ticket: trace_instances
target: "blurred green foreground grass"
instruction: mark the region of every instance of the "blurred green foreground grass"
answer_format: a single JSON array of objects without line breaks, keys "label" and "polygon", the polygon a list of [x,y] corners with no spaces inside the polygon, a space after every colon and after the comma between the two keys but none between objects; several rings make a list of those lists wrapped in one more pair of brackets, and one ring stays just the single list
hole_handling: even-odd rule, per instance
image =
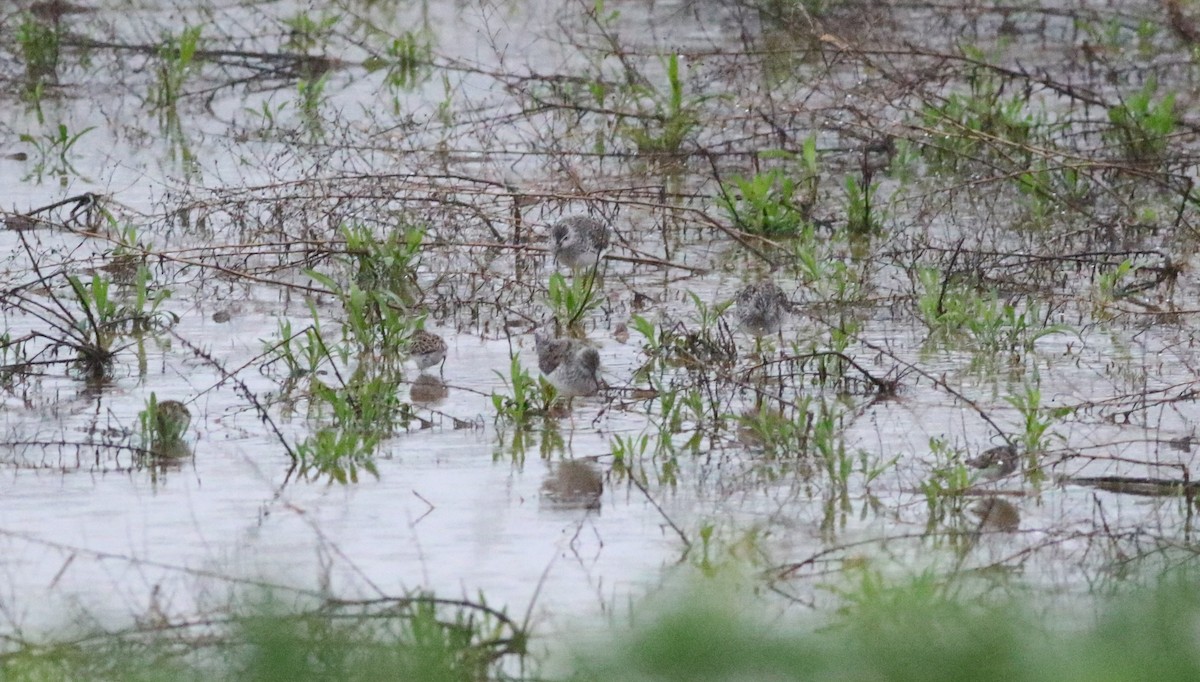
[{"label": "blurred green foreground grass", "polygon": [[[984,604],[978,597],[949,596],[933,580],[862,590],[834,614],[777,615],[769,621],[746,614],[762,611],[752,601],[703,594],[720,591],[704,581],[678,593],[665,613],[632,614],[646,625],[620,628],[585,645],[531,639],[510,621],[473,608],[444,608],[454,602],[415,602],[407,608],[353,614],[323,607],[296,614],[258,600],[242,614],[203,624],[140,626],[122,633],[64,634],[55,641],[34,643],[6,636],[0,656],[0,680],[415,680],[439,682],[478,680],[659,681],[753,680],[996,680],[1015,681],[1200,680],[1200,589],[1188,570],[1108,599],[1080,598],[1069,615],[1053,616],[1033,597]],[[525,650],[528,641],[536,651],[549,650],[548,660],[537,660]]]}]

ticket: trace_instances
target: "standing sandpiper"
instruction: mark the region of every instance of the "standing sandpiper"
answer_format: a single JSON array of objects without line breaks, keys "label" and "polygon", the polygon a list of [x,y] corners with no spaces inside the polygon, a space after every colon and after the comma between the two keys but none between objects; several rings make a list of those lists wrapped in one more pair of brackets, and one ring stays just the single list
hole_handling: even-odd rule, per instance
[{"label": "standing sandpiper", "polygon": [[192,455],[184,441],[191,419],[190,411],[182,402],[175,400],[157,401],[156,396],[152,394],[146,409],[139,414],[143,436],[149,449],[148,454],[161,459],[180,459]]},{"label": "standing sandpiper", "polygon": [[770,281],[762,281],[745,286],[739,291],[735,300],[735,318],[739,329],[757,337],[780,333],[792,307],[791,302],[777,285]]},{"label": "standing sandpiper", "polygon": [[447,345],[443,339],[437,335],[419,328],[413,332],[410,338],[409,345],[410,354],[419,370],[423,371],[430,367],[444,363],[447,351]]},{"label": "standing sandpiper", "polygon": [[600,381],[598,375],[600,361],[596,349],[577,340],[566,338],[552,338],[535,332],[535,346],[538,356],[538,365],[541,372],[556,389],[561,396],[568,398],[568,403],[573,397],[594,395],[600,390]]},{"label": "standing sandpiper", "polygon": [[190,424],[191,416],[190,412],[184,404],[176,400],[167,400],[156,403],[154,411],[155,424],[159,438],[165,441],[172,441],[181,439]]},{"label": "standing sandpiper", "polygon": [[1019,462],[1019,453],[1016,447],[1012,445],[1002,445],[985,450],[977,456],[965,461],[966,465],[980,471],[980,476],[983,480],[990,481],[1005,477],[1013,473],[1017,470]]},{"label": "standing sandpiper", "polygon": [[595,266],[609,245],[609,229],[606,223],[596,218],[585,215],[569,216],[554,224],[549,230],[553,242],[552,249],[555,260],[562,265],[572,269],[586,268]]}]

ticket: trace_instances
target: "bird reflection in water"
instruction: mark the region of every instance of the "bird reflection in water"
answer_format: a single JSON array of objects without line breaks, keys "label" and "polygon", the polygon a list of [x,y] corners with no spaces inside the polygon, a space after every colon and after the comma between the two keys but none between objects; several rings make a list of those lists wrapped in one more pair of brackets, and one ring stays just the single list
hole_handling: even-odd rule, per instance
[{"label": "bird reflection in water", "polygon": [[982,533],[993,532],[1010,533],[1018,530],[1020,523],[1020,513],[1017,507],[1009,501],[996,496],[990,496],[979,501],[970,507],[968,511],[978,519],[977,531]]},{"label": "bird reflection in water", "polygon": [[449,389],[445,382],[439,377],[423,373],[414,379],[410,389],[410,398],[413,403],[424,406],[436,405],[444,400],[448,395]]},{"label": "bird reflection in water", "polygon": [[603,477],[599,467],[594,462],[583,460],[568,460],[550,464],[550,470],[541,486],[541,501],[543,505],[558,509],[575,509],[596,510],[600,509],[603,489]]}]

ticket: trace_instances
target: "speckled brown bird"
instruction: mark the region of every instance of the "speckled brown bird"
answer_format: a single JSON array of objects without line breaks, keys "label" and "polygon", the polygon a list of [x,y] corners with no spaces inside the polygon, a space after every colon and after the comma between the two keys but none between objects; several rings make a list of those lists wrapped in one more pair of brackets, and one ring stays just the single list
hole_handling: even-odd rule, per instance
[{"label": "speckled brown bird", "polygon": [[409,342],[409,353],[419,369],[423,371],[430,367],[444,363],[448,347],[442,337],[422,329],[413,332]]},{"label": "speckled brown bird", "polygon": [[790,313],[792,304],[784,293],[773,281],[762,281],[744,286],[736,295],[734,315],[738,329],[756,337],[760,337],[779,333]]},{"label": "speckled brown bird", "polygon": [[609,245],[609,228],[605,222],[587,215],[569,216],[554,224],[550,229],[553,256],[558,263],[572,269],[586,268],[595,266]]},{"label": "speckled brown bird", "polygon": [[540,333],[535,333],[535,347],[538,357],[539,370],[556,389],[561,396],[569,398],[594,395],[600,390],[600,382],[598,374],[600,362],[596,349],[578,340],[567,338],[553,338]]}]

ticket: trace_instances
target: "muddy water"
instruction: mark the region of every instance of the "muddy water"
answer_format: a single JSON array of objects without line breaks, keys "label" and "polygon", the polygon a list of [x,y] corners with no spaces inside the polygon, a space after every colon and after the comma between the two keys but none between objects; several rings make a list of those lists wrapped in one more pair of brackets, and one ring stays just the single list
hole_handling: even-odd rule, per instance
[{"label": "muddy water", "polygon": [[[877,376],[903,374],[899,397],[883,400],[821,388],[806,374],[763,389],[793,402],[806,395],[843,408],[835,426],[854,469],[840,487],[814,461],[772,460],[728,432],[702,434],[697,450],[643,457],[632,465],[645,486],[633,486],[613,463],[614,439],[659,438],[661,408],[634,392],[633,373],[647,361],[639,335],[620,338],[632,315],[699,328],[689,291],[710,305],[729,300],[740,284],[769,270],[712,224],[722,219],[707,164],[668,170],[630,154],[601,122],[536,108],[555,80],[526,88],[522,80],[558,74],[622,75],[619,59],[597,48],[618,39],[654,83],[666,78],[662,55],[682,50],[688,86],[709,95],[696,101],[729,121],[695,134],[731,154],[722,176],[749,172],[771,133],[743,145],[736,133],[761,103],[760,74],[736,57],[746,30],[762,31],[754,14],[733,3],[609,3],[621,14],[597,25],[582,7],[515,2],[382,7],[346,4],[342,26],[371,21],[387,32],[428,31],[436,68],[412,90],[389,91],[358,65],[368,53],[345,36],[331,36],[327,53],[348,63],[328,74],[319,136],[303,132],[294,76],[234,84],[241,67],[204,65],[191,72],[174,133],[144,106],[156,61],[143,51],[93,48],[63,63],[60,90],[42,102],[45,125],[27,108],[2,128],[5,151],[27,151],[32,159],[0,161],[0,186],[13,188],[5,207],[19,214],[87,191],[103,195],[106,209],[169,256],[154,265],[178,324],[122,351],[111,383],[92,387],[55,365],[6,394],[0,609],[12,628],[52,626],[79,610],[102,622],[221,609],[230,590],[256,581],[316,593],[369,597],[421,587],[533,613],[551,627],[624,609],[671,575],[704,525],[716,527],[714,547],[769,571],[833,549],[826,558],[787,574],[784,588],[809,602],[818,583],[844,559],[870,557],[898,570],[1002,565],[1037,585],[1080,590],[1079,571],[1099,572],[1110,563],[1099,529],[1183,541],[1189,537],[1187,506],[1178,498],[1136,498],[1058,483],[1054,476],[1165,476],[1192,454],[1166,442],[1189,435],[1195,410],[1184,401],[1122,419],[1137,392],[1186,387],[1196,364],[1187,321],[1147,325],[1092,320],[1078,298],[1056,317],[1073,329],[1041,339],[1014,364],[959,348],[930,349],[927,329],[913,314],[910,283],[885,266],[871,269],[875,308],[858,313],[863,328],[847,351]],[[327,239],[343,219],[389,230],[400,214],[423,218],[429,227],[418,273],[431,328],[449,341],[443,384],[397,387],[432,424],[387,440],[377,463],[379,474],[346,486],[302,479],[245,394],[255,395],[290,442],[301,441],[313,425],[272,399],[281,386],[261,365],[264,342],[278,340],[280,320],[309,324],[301,256],[264,255],[262,244]],[[518,448],[516,428],[497,419],[490,395],[502,391],[512,351],[533,371],[531,331],[550,317],[543,286],[552,269],[536,239],[522,251],[496,244],[536,233],[558,214],[586,210],[585,196],[614,219],[618,245],[605,272],[606,301],[585,323],[613,390],[606,397],[578,400],[570,417],[532,424]],[[979,528],[966,514],[932,515],[921,487],[944,462],[930,450],[931,437],[970,454],[1001,442],[981,412],[1009,436],[1020,436],[1024,419],[1006,400],[1034,380],[1050,408],[1098,403],[1055,422],[1046,458],[1052,476],[1038,486],[1017,476],[981,488],[1010,504],[986,541],[959,555],[952,539]],[[273,53],[288,50],[283,22],[304,6],[130,6],[115,1],[63,20],[76,35],[107,43],[150,44],[208,11],[216,14],[212,49]],[[100,237],[53,228],[0,234],[7,289],[61,270],[86,277],[112,247],[113,233],[99,221]],[[188,402],[194,418],[187,440],[195,455],[174,467],[146,467],[123,448],[150,393]],[[894,206],[894,246],[926,229],[936,237],[987,239],[993,214],[931,222],[918,204]],[[755,403],[750,339],[739,337],[738,381],[709,375],[720,412],[737,415]],[[799,62],[828,81],[779,85],[815,108],[838,101],[831,84],[852,90],[863,72]],[[828,167],[855,168],[844,110],[813,118]],[[54,164],[18,135],[40,138],[59,123],[86,133],[67,155],[73,170],[37,173],[37,164]],[[573,503],[555,499],[562,461],[586,461],[606,480],[602,494]],[[788,353],[800,354],[829,342],[823,314],[799,315],[784,329]],[[815,284],[784,268],[777,276],[785,291],[814,310],[822,302]],[[45,329],[45,322],[10,301],[4,320],[12,337]],[[315,303],[328,332],[335,335],[341,310],[326,296]],[[669,367],[655,379],[689,386],[696,376]],[[692,417],[669,440],[681,449],[697,427]],[[863,132],[895,124],[896,111],[884,111]],[[1182,280],[1178,295],[1194,302],[1196,284]],[[202,250],[217,244],[234,244],[220,257]],[[861,90],[845,101],[872,104]],[[850,259],[834,245],[824,256]]]}]

